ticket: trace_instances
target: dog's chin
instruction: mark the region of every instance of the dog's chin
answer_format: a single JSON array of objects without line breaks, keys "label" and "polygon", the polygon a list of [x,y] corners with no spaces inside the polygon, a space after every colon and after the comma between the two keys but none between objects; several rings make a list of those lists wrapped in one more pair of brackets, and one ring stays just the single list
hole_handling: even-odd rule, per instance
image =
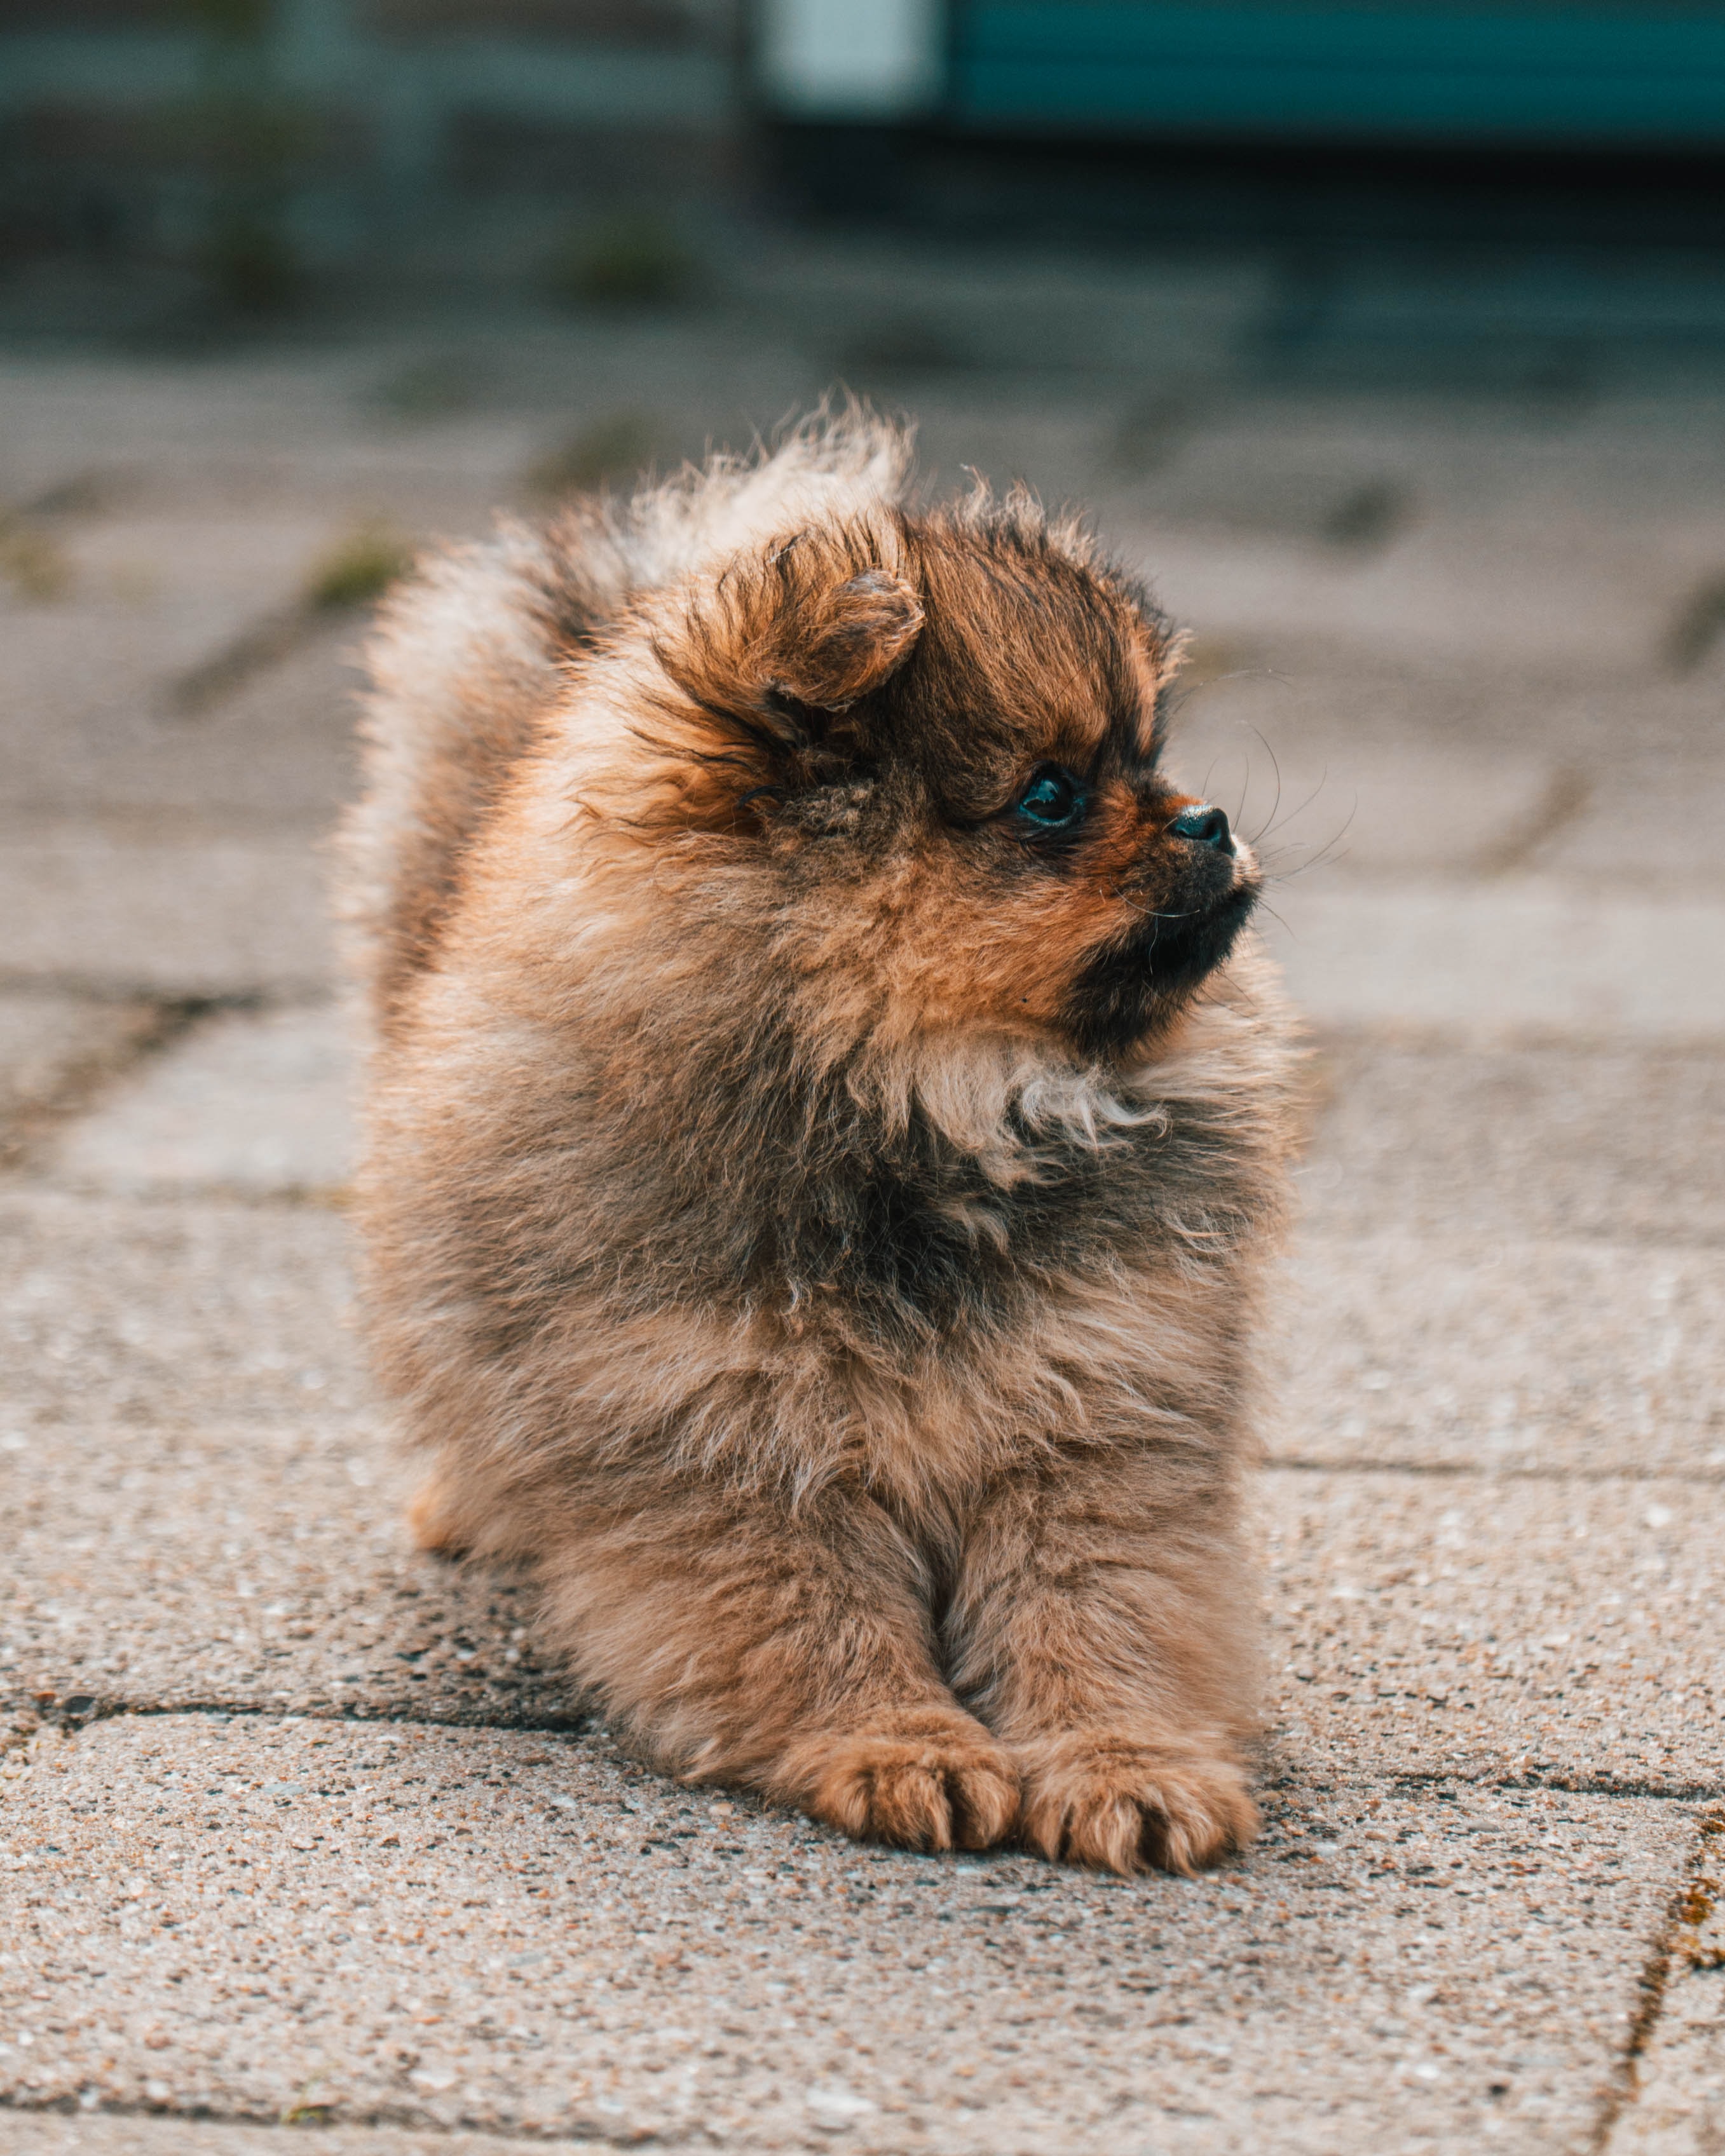
[{"label": "dog's chin", "polygon": [[1207,978],[1226,961],[1253,911],[1261,887],[1255,877],[1243,880],[1203,907],[1173,919],[1152,916],[1127,940],[1094,953],[1074,983],[1066,1004],[1065,1027],[1083,1052],[1099,1058],[1121,1055],[1171,1024]]}]

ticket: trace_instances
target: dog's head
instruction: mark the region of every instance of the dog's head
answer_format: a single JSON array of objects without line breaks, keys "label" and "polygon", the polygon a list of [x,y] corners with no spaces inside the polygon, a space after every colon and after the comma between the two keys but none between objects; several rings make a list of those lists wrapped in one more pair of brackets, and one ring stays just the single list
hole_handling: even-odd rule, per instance
[{"label": "dog's head", "polygon": [[929,515],[893,511],[809,527],[740,558],[646,619],[645,706],[631,729],[631,777],[611,794],[612,815],[647,844],[732,870],[754,862],[766,880],[723,879],[730,908],[744,886],[769,911],[783,963],[877,1029],[965,1024],[1050,1035],[1084,1057],[1125,1055],[1167,1023],[1229,952],[1259,889],[1256,865],[1220,809],[1182,793],[1161,773],[1165,693],[1179,655],[1162,616],[1071,526],[1050,524],[1027,499],[983,499]]}]

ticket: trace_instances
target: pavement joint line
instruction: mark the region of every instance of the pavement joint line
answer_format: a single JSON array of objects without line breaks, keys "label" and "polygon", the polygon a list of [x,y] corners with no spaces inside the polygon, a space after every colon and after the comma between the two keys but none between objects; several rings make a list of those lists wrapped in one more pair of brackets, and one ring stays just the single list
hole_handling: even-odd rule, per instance
[{"label": "pavement joint line", "polygon": [[275,1009],[301,1009],[326,1005],[332,1000],[329,978],[317,973],[280,977],[268,986],[218,989],[188,998],[178,998],[154,986],[140,986],[130,977],[116,973],[0,968],[0,993],[51,993],[106,1003],[132,998],[142,1001],[191,1000],[213,1011],[258,1012]]},{"label": "pavement joint line", "polygon": [[154,1003],[167,1009],[188,1009],[197,1019],[232,1012],[248,1014],[326,1008],[341,998],[326,983],[302,991],[277,984],[176,997],[151,988],[80,975],[44,973],[12,973],[0,971],[0,991],[7,993],[78,996],[104,1003],[130,1001]]},{"label": "pavement joint line", "polygon": [[27,1161],[14,1168],[10,1182],[0,1182],[0,1195],[106,1199],[111,1204],[126,1204],[152,1214],[171,1214],[193,1203],[225,1207],[265,1217],[275,1214],[343,1212],[350,1202],[349,1185],[311,1185],[262,1193],[242,1184],[191,1181],[126,1192],[118,1199],[96,1183],[75,1181],[59,1173],[32,1172]]},{"label": "pavement joint line", "polygon": [[[171,1718],[200,1716],[213,1719],[315,1722],[340,1727],[410,1728],[436,1732],[471,1731],[509,1734],[577,1735],[600,1725],[600,1718],[594,1710],[573,1711],[566,1716],[524,1716],[514,1720],[451,1717],[440,1721],[413,1716],[317,1710],[313,1707],[286,1710],[251,1702],[232,1703],[208,1700],[170,1702],[131,1702],[117,1697],[71,1694],[67,1700],[47,1699],[34,1692],[0,1697],[0,1712],[33,1713],[40,1722],[70,1737],[111,1720]],[[74,1708],[72,1701],[87,1702]]]},{"label": "pavement joint line", "polygon": [[1525,824],[1493,846],[1484,849],[1474,860],[1475,874],[1487,878],[1504,877],[1530,865],[1547,841],[1577,823],[1591,802],[1594,788],[1588,774],[1574,765],[1559,765],[1551,774],[1542,797]]},{"label": "pavement joint line", "polygon": [[401,2130],[426,2143],[470,2141],[478,2136],[494,2143],[515,2143],[526,2148],[576,2149],[602,2146],[677,2149],[714,2148],[721,2146],[698,2126],[692,2136],[665,2134],[626,2124],[610,2132],[585,2120],[579,2136],[539,2133],[504,2124],[442,2126],[426,2123],[423,2112],[404,2107],[385,2107],[363,2112],[343,2112],[338,2123],[322,2116],[331,2107],[314,2102],[275,2112],[215,2109],[209,2106],[177,2107],[171,2103],[103,2104],[87,2109],[63,2097],[33,2103],[14,2091],[0,2091],[0,2115],[95,2118],[138,2118],[266,2129],[291,2134],[322,2129],[333,2133]]},{"label": "pavement joint line", "polygon": [[318,2128],[336,2132],[407,2131],[428,2142],[466,2140],[478,2134],[493,2142],[513,2142],[525,2148],[576,2148],[597,2146],[684,2148],[718,2146],[698,2128],[698,2141],[679,2135],[674,2138],[626,2125],[611,2132],[586,2130],[579,2137],[540,2133],[500,2124],[444,2127],[425,2123],[423,2113],[402,2107],[385,2107],[372,2112],[343,2113],[337,2125],[322,2116],[330,2107],[316,2103],[291,2107],[281,2112],[219,2110],[205,2106],[178,2107],[170,2103],[103,2104],[88,2110],[60,2098],[39,2103],[22,2100],[16,2092],[0,2092],[0,2113],[80,2118],[144,2118],[268,2129],[290,2134]]},{"label": "pavement joint line", "polygon": [[0,1183],[0,1195],[25,1194],[97,1199],[152,1214],[172,1213],[191,1201],[229,1207],[261,1215],[282,1213],[343,1211],[350,1202],[349,1184],[306,1184],[264,1191],[244,1183],[191,1179],[114,1193],[94,1183],[77,1180],[59,1171],[31,1173],[28,1161],[3,1165],[14,1168],[14,1178],[9,1186]]},{"label": "pavement joint line", "polygon": [[75,997],[106,1004],[129,1001],[153,1004],[166,1011],[188,1011],[195,1020],[228,1011],[250,1013],[276,1007],[295,1009],[330,1002],[327,989],[300,994],[284,993],[279,989],[248,989],[178,997],[108,977],[59,973],[13,973],[0,970],[0,992],[13,994]]},{"label": "pavement joint line", "polygon": [[[0,1699],[0,1712],[28,1712],[69,1739],[109,1721],[193,1718],[306,1723],[321,1727],[408,1729],[435,1733],[469,1731],[507,1735],[576,1736],[607,1728],[597,1709],[564,1717],[523,1717],[516,1721],[472,1718],[433,1720],[414,1716],[322,1712],[310,1707],[286,1712],[254,1702],[182,1702],[170,1703],[130,1702],[108,1697],[75,1712],[55,1713],[55,1703],[28,1693]],[[1262,1788],[1280,1790],[1303,1786],[1374,1789],[1387,1784],[1408,1792],[1453,1786],[1482,1790],[1517,1791],[1537,1789],[1610,1801],[1642,1801],[1679,1804],[1725,1803],[1725,1779],[1657,1784],[1608,1776],[1596,1777],[1530,1767],[1525,1773],[1478,1773],[1460,1766],[1388,1769],[1375,1773],[1352,1773],[1331,1766],[1305,1777],[1272,1760],[1259,1779]],[[651,1768],[667,1787],[720,1788],[721,1784],[683,1784]],[[776,1814],[783,1808],[763,1803],[762,1810]]]},{"label": "pavement joint line", "polygon": [[1496,1466],[1470,1461],[1431,1461],[1272,1455],[1264,1460],[1261,1471],[1329,1475],[1394,1475],[1414,1478],[1466,1480],[1483,1481],[1595,1484],[1652,1482],[1684,1482],[1702,1486],[1717,1486],[1725,1482],[1725,1470],[1681,1466],[1653,1468],[1640,1466]]},{"label": "pavement joint line", "polygon": [[160,716],[168,720],[183,721],[204,717],[255,678],[291,656],[322,624],[324,618],[315,608],[300,600],[251,622],[212,656],[191,667],[167,685],[162,698]]},{"label": "pavement joint line", "polygon": [[1589,2156],[1604,2156],[1618,2122],[1638,2097],[1638,2063],[1650,2046],[1658,2026],[1671,1976],[1677,1939],[1689,1900],[1702,1881],[1710,1826],[1716,1834],[1725,1823],[1717,1814],[1708,1814],[1697,1821],[1693,1845],[1681,1878],[1668,1897],[1664,1917],[1638,1980],[1639,2002],[1609,2088],[1604,2096],[1589,2148]]},{"label": "pavement joint line", "polygon": [[[27,1172],[42,1146],[65,1123],[91,1106],[107,1086],[128,1075],[179,1044],[212,1012],[215,999],[203,998],[166,998],[142,993],[130,997],[108,993],[98,999],[107,1003],[128,1002],[149,1007],[155,1015],[117,1054],[94,1055],[74,1068],[51,1096],[36,1102],[16,1119],[14,1128],[0,1143],[0,1169]],[[30,993],[54,993],[53,983],[32,982]]]}]

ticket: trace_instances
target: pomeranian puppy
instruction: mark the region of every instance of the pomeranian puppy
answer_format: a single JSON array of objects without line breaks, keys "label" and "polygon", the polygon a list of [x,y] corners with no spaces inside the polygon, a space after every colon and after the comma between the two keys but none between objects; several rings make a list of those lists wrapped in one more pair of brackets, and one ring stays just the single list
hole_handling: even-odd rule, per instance
[{"label": "pomeranian puppy", "polygon": [[1248,1839],[1259,1589],[1240,1533],[1256,1286],[1282,1205],[1290,1139],[1290,1030],[1248,924],[1260,879],[1223,811],[1177,792],[1158,767],[1177,639],[1142,591],[1022,492],[916,506],[904,434],[853,409],[816,418],[752,462],[718,459],[622,506],[584,501],[550,524],[431,557],[386,604],[371,654],[367,788],[345,849],[375,1024],[368,1147],[358,1198],[375,1367],[432,1466],[413,1518],[425,1548],[535,1561],[546,1636],[626,1740],[677,1777],[749,1787],[857,1835],[935,1850],[1022,1839],[1053,1859],[1188,1871]]}]

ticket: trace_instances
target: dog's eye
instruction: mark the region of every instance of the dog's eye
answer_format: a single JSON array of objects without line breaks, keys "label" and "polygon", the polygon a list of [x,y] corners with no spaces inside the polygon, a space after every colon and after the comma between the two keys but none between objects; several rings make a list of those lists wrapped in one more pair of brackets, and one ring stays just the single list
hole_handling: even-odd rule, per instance
[{"label": "dog's eye", "polygon": [[1076,820],[1084,804],[1077,783],[1067,771],[1054,766],[1043,766],[1036,772],[1015,804],[1018,814],[1039,828],[1053,829],[1068,827]]}]

